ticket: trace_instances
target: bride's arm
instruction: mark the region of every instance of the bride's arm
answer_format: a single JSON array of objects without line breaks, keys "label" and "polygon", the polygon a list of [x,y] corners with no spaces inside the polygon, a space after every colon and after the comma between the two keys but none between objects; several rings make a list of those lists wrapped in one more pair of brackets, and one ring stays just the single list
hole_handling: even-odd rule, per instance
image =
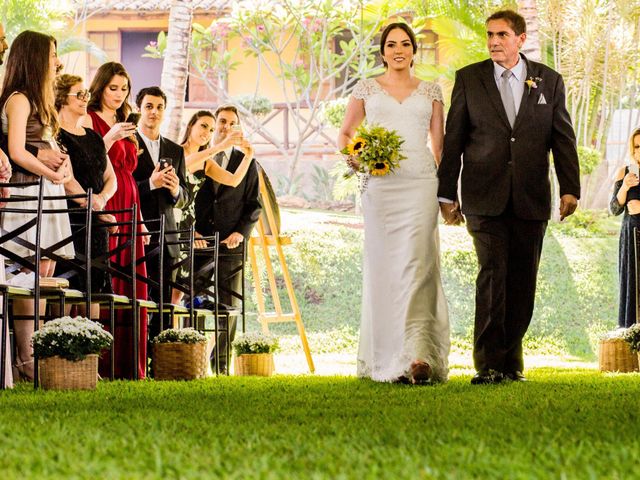
[{"label": "bride's arm", "polygon": [[344,121],[339,131],[338,138],[338,148],[342,149],[350,143],[355,134],[356,129],[360,126],[365,117],[364,100],[351,97],[347,105]]},{"label": "bride's arm", "polygon": [[444,113],[443,104],[437,100],[433,100],[432,105],[432,112],[429,130],[431,147],[436,166],[440,165],[444,139]]},{"label": "bride's arm", "polygon": [[[344,121],[339,131],[337,143],[340,151],[349,144],[355,135],[356,130],[364,120],[365,116],[364,100],[356,98],[352,96],[347,105]],[[346,160],[348,165],[356,171],[360,164],[352,157],[347,157]]]}]

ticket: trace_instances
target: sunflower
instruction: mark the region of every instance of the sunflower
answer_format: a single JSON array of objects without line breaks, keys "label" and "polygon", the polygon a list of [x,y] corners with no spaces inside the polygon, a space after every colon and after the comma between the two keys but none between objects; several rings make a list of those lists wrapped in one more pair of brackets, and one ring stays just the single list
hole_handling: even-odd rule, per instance
[{"label": "sunflower", "polygon": [[362,151],[366,144],[366,140],[361,137],[357,137],[353,139],[353,141],[348,145],[348,149],[349,155],[354,155],[356,156]]},{"label": "sunflower", "polygon": [[371,175],[378,176],[383,176],[387,174],[390,170],[390,166],[388,162],[384,161],[385,162],[376,162],[376,163],[372,165],[371,174]]}]

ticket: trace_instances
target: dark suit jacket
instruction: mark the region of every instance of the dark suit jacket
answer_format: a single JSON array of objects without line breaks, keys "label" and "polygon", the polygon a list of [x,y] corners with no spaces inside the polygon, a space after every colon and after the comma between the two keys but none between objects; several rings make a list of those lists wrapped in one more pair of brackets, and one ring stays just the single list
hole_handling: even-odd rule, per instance
[{"label": "dark suit jacket", "polygon": [[[461,182],[462,210],[464,214],[494,216],[503,213],[511,197],[514,212],[519,218],[531,220],[546,220],[550,218],[551,202],[549,172],[549,152],[552,152],[561,195],[572,194],[579,198],[580,193],[578,160],[574,130],[565,103],[565,90],[562,78],[558,73],[542,64],[530,61],[521,56],[526,63],[526,78],[536,79],[537,88],[529,88],[526,84],[514,128],[510,127],[494,76],[494,65],[491,59],[465,67],[457,72],[447,119],[442,161],[438,170],[439,184],[438,197],[457,199],[457,183],[462,168]],[[539,104],[542,94],[547,104]]]},{"label": "dark suit jacket", "polygon": [[[254,226],[258,219],[262,209],[259,199],[259,189],[257,169],[255,159],[250,166],[248,171],[241,183],[236,187],[220,185],[216,193],[215,182],[207,176],[196,195],[195,204],[196,231],[204,236],[212,235],[215,231],[219,232],[220,241],[224,240],[233,232],[240,232],[246,240],[248,239]],[[234,149],[227,167],[228,171],[235,172],[244,157],[244,153]]]},{"label": "dark suit jacket", "polygon": [[[177,225],[173,209],[185,206],[189,200],[186,182],[184,151],[181,146],[161,136],[160,141],[159,158],[171,157],[180,185],[178,196],[174,199],[167,188],[151,189],[149,179],[154,168],[153,162],[141,136],[136,132],[138,143],[143,150],[138,159],[138,163],[133,175],[138,185],[142,215],[145,220],[160,218],[161,214],[165,214],[165,230],[177,230]],[[176,258],[179,254],[179,245],[168,245],[166,251],[171,257]],[[166,235],[166,240],[177,240],[175,235]]]}]

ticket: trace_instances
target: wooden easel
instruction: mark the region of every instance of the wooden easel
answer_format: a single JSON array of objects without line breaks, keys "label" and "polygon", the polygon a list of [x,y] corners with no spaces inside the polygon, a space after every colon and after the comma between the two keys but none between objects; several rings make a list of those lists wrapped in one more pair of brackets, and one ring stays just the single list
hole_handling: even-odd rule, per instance
[{"label": "wooden easel", "polygon": [[[256,226],[257,236],[252,236],[248,244],[249,256],[251,264],[253,279],[257,298],[258,314],[258,319],[261,323],[263,332],[268,333],[270,323],[295,322],[297,327],[310,372],[314,373],[315,369],[300,312],[282,246],[291,244],[291,237],[280,235],[278,227],[275,220],[273,206],[265,183],[263,171],[259,171],[259,185],[261,201],[267,218],[267,225],[261,215]],[[278,291],[269,247],[274,247],[282,269],[282,273],[291,307],[291,313],[283,311]],[[266,311],[265,296],[261,286],[261,273],[258,267],[257,256],[258,247],[262,250],[269,287],[270,294],[276,311]]]}]

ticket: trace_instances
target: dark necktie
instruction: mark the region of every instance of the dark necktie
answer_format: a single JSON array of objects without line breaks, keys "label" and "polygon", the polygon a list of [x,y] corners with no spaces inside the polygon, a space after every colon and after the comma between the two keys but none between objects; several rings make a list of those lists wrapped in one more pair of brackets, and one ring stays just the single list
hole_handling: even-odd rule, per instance
[{"label": "dark necktie", "polygon": [[[225,169],[225,166],[223,166],[225,162],[226,158],[226,153],[223,151],[218,153],[214,156],[215,163],[216,162],[221,168]],[[220,186],[219,182],[214,181],[214,191],[217,192]]]}]

